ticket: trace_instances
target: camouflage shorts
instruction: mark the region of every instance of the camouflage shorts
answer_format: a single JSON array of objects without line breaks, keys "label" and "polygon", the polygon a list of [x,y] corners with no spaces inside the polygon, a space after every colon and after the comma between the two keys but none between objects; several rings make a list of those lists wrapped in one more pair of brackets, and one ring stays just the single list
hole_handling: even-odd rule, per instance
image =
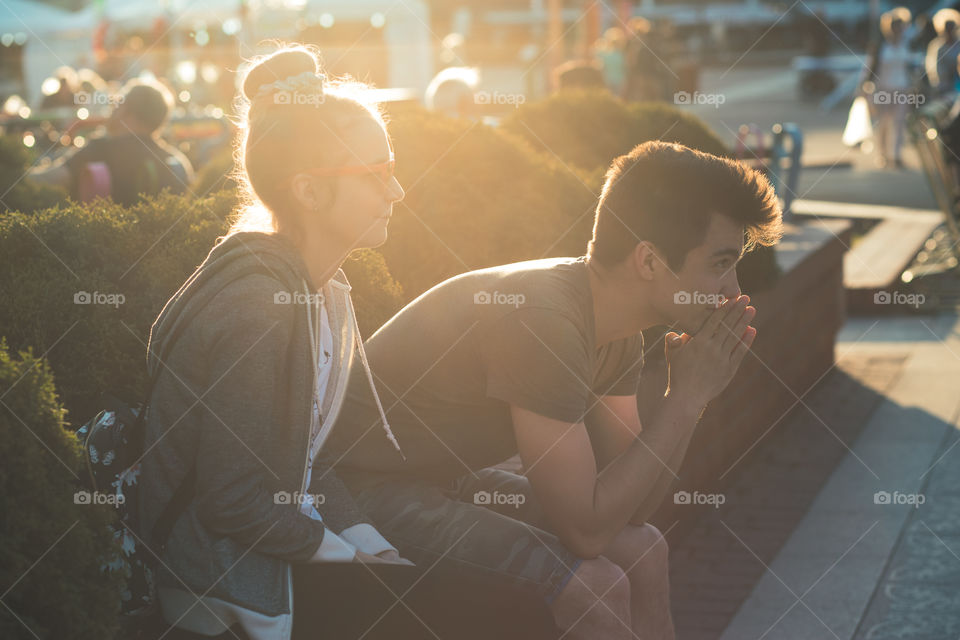
[{"label": "camouflage shorts", "polygon": [[502,578],[520,587],[532,589],[551,603],[565,586],[581,562],[579,558],[563,546],[555,535],[549,532],[528,480],[524,477],[504,470],[488,468],[461,477],[445,485],[407,477],[343,474],[343,478],[352,492],[358,504],[372,519],[376,527],[406,558],[423,567],[444,563],[445,568],[457,568]]}]

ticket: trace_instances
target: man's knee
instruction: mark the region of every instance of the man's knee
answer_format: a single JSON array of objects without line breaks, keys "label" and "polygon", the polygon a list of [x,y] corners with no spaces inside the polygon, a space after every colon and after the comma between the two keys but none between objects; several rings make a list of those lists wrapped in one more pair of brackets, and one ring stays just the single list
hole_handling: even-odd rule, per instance
[{"label": "man's knee", "polygon": [[552,607],[559,624],[566,628],[584,618],[596,618],[607,619],[607,624],[618,626],[617,620],[626,620],[629,628],[630,584],[625,572],[618,564],[602,556],[594,559],[583,560],[572,577],[554,602]]},{"label": "man's knee", "polygon": [[653,525],[646,523],[642,525],[627,525],[611,544],[611,548],[603,554],[618,564],[627,572],[641,568],[646,570],[652,567],[664,568],[668,565],[669,548],[666,540],[660,531]]}]

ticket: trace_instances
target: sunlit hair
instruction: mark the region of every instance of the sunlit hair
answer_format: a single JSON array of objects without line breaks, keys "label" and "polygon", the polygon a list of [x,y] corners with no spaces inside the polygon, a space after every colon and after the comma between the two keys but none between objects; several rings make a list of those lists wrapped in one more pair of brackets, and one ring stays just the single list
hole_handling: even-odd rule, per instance
[{"label": "sunlit hair", "polygon": [[460,67],[448,67],[436,74],[428,86],[425,95],[425,104],[428,109],[458,116],[462,101],[467,100],[472,102],[479,83],[479,74],[476,68]]},{"label": "sunlit hair", "polygon": [[278,51],[251,60],[243,76],[242,90],[235,99],[238,134],[234,147],[234,171],[232,177],[238,185],[240,203],[233,215],[227,236],[244,231],[257,231],[282,234],[295,242],[300,239],[300,215],[290,187],[283,184],[286,179],[308,168],[357,163],[349,147],[350,130],[360,122],[373,120],[385,128],[385,119],[378,105],[368,99],[370,86],[345,78],[326,78],[315,86],[317,93],[302,100],[283,89],[267,86],[309,74],[322,75],[321,55],[316,48],[298,44],[280,44]]},{"label": "sunlit hair", "polygon": [[893,24],[899,21],[905,26],[911,21],[912,15],[909,9],[901,6],[890,10],[881,15],[880,22],[880,28],[883,35],[889,39],[893,33]]},{"label": "sunlit hair", "polygon": [[671,269],[679,272],[689,251],[704,243],[712,212],[716,212],[743,226],[745,233],[745,253],[758,245],[773,246],[782,237],[783,229],[781,208],[773,187],[763,175],[739,162],[695,150],[676,143],[649,141],[637,146],[628,154],[616,158],[608,169],[596,213],[593,236],[588,246],[588,255],[606,267],[613,267],[627,258],[640,241],[649,241],[659,250]]},{"label": "sunlit hair", "polygon": [[946,30],[946,26],[948,22],[953,22],[955,26],[960,27],[960,12],[954,9],[948,7],[940,10],[935,13],[932,19],[934,27],[938,35],[944,35]]}]

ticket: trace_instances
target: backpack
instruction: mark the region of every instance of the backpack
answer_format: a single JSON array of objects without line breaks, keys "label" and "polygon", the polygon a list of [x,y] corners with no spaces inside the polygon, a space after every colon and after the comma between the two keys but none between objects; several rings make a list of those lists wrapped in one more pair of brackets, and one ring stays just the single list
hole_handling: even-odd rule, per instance
[{"label": "backpack", "polygon": [[[89,491],[79,491],[74,498],[89,503],[98,493],[117,510],[117,524],[113,526],[114,537],[120,544],[120,552],[102,565],[101,570],[124,573],[127,585],[121,596],[121,614],[126,615],[147,614],[153,612],[156,593],[152,568],[158,561],[174,524],[192,498],[195,488],[196,470],[192,465],[146,539],[139,525],[138,510],[138,479],[146,425],[147,402],[150,396],[149,390],[145,399],[136,409],[107,393],[101,395],[105,408],[75,432],[81,443],[89,475],[87,483]],[[151,391],[156,379],[156,375],[149,384]]]},{"label": "backpack", "polygon": [[[148,616],[156,611],[156,593],[153,568],[159,561],[174,525],[195,494],[196,464],[190,464],[188,472],[161,513],[150,532],[142,531],[138,515],[138,480],[144,448],[146,421],[152,392],[163,369],[161,364],[150,380],[144,399],[136,408],[109,393],[101,393],[101,406],[106,407],[75,432],[81,443],[88,473],[86,490],[75,492],[74,501],[88,502],[94,500],[113,505],[117,513],[117,523],[113,528],[114,537],[120,544],[120,553],[110,558],[102,565],[101,570],[113,572],[120,571],[125,575],[127,585],[121,597],[121,616]],[[159,363],[164,362],[187,326],[203,305],[197,304],[190,314],[180,319],[159,355]],[[262,273],[265,269],[258,267],[241,272],[222,287],[250,273]]]}]

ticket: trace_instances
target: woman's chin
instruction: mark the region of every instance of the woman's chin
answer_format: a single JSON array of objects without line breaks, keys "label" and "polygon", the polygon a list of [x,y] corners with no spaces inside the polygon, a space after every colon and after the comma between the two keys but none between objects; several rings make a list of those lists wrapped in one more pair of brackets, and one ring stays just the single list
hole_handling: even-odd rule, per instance
[{"label": "woman's chin", "polygon": [[387,224],[388,220],[384,219],[382,225],[379,225],[370,230],[362,239],[357,248],[376,248],[384,244],[388,237]]}]

